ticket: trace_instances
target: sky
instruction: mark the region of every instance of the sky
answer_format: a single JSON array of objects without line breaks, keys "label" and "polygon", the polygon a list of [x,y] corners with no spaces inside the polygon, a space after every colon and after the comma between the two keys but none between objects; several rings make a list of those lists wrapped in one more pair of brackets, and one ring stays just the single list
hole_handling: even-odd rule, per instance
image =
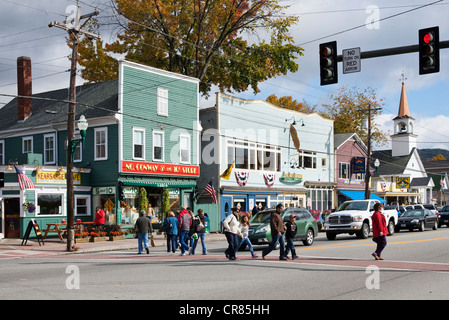
[{"label": "sky", "polygon": [[[286,14],[299,16],[299,23],[289,30],[296,44],[304,48],[304,55],[298,58],[299,71],[271,79],[259,85],[260,92],[255,96],[252,90],[232,95],[247,99],[265,99],[273,93],[279,96],[291,96],[299,102],[304,100],[313,105],[331,104],[330,95],[337,92],[341,86],[364,88],[373,87],[379,98],[385,98],[382,115],[377,117],[375,121],[380,124],[385,132],[393,132],[393,118],[397,115],[401,90],[402,74],[405,75],[405,85],[410,112],[415,121],[418,148],[449,148],[449,50],[440,49],[440,72],[426,75],[419,75],[418,64],[418,53],[413,53],[361,60],[361,72],[343,75],[341,62],[339,66],[338,84],[320,86],[318,44],[330,41],[337,41],[338,55],[344,49],[360,47],[361,51],[366,51],[418,44],[418,30],[439,25],[441,41],[449,40],[449,1],[423,0],[406,1],[402,0],[278,0],[281,5],[291,5]],[[28,56],[32,59],[33,94],[68,87],[71,49],[65,43],[66,31],[54,27],[49,29],[48,24],[54,21],[63,22],[70,13],[66,11],[69,6],[76,5],[76,0],[0,0],[0,108],[17,94],[17,83],[16,63],[17,57]],[[84,0],[80,2],[83,15],[92,12],[98,0]],[[209,99],[201,101],[200,108],[212,106],[215,101],[213,93]],[[101,30],[102,39],[109,40],[113,31],[106,27]],[[388,149],[388,146],[374,146],[375,150]],[[78,86],[84,82],[78,75],[77,82]]]}]

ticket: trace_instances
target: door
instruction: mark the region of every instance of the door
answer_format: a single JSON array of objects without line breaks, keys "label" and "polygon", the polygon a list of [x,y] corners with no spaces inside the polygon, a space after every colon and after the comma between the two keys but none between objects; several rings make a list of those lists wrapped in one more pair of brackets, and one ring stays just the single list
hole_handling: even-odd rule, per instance
[{"label": "door", "polygon": [[223,232],[222,223],[223,220],[230,214],[231,214],[232,202],[232,197],[228,196],[222,196],[221,199],[220,218],[220,231]]},{"label": "door", "polygon": [[5,238],[20,238],[20,198],[7,198],[3,200],[4,204],[4,215],[5,219],[4,220]]},{"label": "door", "polygon": [[296,217],[296,221],[295,222],[297,226],[297,234],[295,238],[298,239],[304,239],[306,232],[306,227],[307,223],[305,215],[301,212],[295,211],[294,213]]}]

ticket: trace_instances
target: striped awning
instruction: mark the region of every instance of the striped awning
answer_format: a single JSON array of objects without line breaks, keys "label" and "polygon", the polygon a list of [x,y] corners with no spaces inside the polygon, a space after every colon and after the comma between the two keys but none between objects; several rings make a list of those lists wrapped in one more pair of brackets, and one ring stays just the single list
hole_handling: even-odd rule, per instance
[{"label": "striped awning", "polygon": [[120,178],[118,182],[125,186],[144,186],[164,188],[191,188],[195,187],[196,183],[196,179],[169,178],[157,178],[135,177],[127,177],[125,178]]}]

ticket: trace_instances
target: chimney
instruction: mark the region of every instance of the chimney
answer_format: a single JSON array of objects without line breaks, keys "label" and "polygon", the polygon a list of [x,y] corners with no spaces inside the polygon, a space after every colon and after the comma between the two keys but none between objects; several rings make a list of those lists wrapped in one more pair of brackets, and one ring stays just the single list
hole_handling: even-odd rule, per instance
[{"label": "chimney", "polygon": [[18,95],[18,122],[23,121],[32,114],[32,99],[24,98],[20,96],[32,96],[32,86],[31,63],[31,58],[22,56],[17,59],[17,73]]}]

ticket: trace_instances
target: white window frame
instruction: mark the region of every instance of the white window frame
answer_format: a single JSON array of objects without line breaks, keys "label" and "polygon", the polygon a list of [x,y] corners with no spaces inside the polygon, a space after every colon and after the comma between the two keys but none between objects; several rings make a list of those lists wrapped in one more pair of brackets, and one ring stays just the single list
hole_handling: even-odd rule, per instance
[{"label": "white window frame", "polygon": [[[165,148],[164,143],[165,145],[165,135],[164,131],[154,130],[153,129],[152,136],[152,161],[163,162],[164,162],[164,158]],[[155,138],[155,134],[161,134],[162,136],[162,159],[156,159],[155,156],[154,147],[155,149],[154,140],[155,142],[154,136]]]},{"label": "white window frame", "polygon": [[[52,134],[44,134],[43,143],[43,149],[44,164],[55,164],[56,162],[56,148],[57,144],[56,139],[56,134],[54,133],[50,133]],[[49,161],[47,158],[46,139],[48,138],[53,138],[53,161]]]},{"label": "white window frame", "polygon": [[[140,128],[136,127],[137,128],[133,128],[133,133],[132,140],[133,138],[132,147],[132,158],[135,160],[145,160],[145,149],[146,141],[145,136],[146,132],[144,128]],[[135,147],[136,143],[134,139],[135,137],[135,132],[141,132],[142,134],[142,157],[136,157],[135,154]]]},{"label": "white window frame", "polygon": [[[94,131],[94,161],[108,160],[108,128],[106,127],[102,127],[100,128],[95,128]],[[104,132],[105,136],[105,141],[104,145],[105,149],[105,156],[103,157],[98,156],[97,151],[97,132]]]},{"label": "white window frame", "polygon": [[[33,143],[33,137],[31,136],[25,136],[27,137],[22,137],[22,153],[24,154],[29,153],[33,153],[34,144]],[[25,143],[26,141],[30,141],[30,150],[26,150],[25,147]]]},{"label": "white window frame", "polygon": [[[74,196],[74,214],[75,216],[84,217],[88,217],[92,215],[91,212],[91,196],[89,195],[83,195],[79,194]],[[77,200],[79,199],[86,199],[86,205],[87,211],[86,209],[86,214],[82,214],[78,215],[77,208],[78,210],[77,204]]]},{"label": "white window frame", "polygon": [[[179,139],[180,145],[180,154],[179,152],[180,159],[180,163],[186,164],[190,164],[191,162],[191,136],[187,134],[180,134],[180,141]],[[182,142],[181,142],[183,138],[187,138],[188,140],[187,144],[188,146],[187,153],[188,151],[188,159],[187,161],[183,161],[182,156],[182,150],[183,152],[182,146]]]},{"label": "white window frame", "polygon": [[[66,214],[66,210],[65,206],[66,200],[66,193],[61,191],[57,189],[47,189],[44,191],[36,192],[35,199],[37,200],[35,201],[36,207],[35,216],[42,217],[58,217],[65,216]],[[39,202],[38,200],[40,195],[48,195],[46,194],[59,195],[61,196],[61,212],[58,214],[49,214],[43,215],[45,214],[40,214],[40,209]]]},{"label": "white window frame", "polygon": [[[339,162],[339,179],[350,179],[351,177],[351,167],[350,163],[343,162]],[[347,177],[344,177],[343,175],[343,171],[342,169],[344,165],[347,169]]]},{"label": "white window frame", "polygon": [[168,116],[168,90],[163,88],[158,87],[157,90],[157,114],[161,116]]}]

